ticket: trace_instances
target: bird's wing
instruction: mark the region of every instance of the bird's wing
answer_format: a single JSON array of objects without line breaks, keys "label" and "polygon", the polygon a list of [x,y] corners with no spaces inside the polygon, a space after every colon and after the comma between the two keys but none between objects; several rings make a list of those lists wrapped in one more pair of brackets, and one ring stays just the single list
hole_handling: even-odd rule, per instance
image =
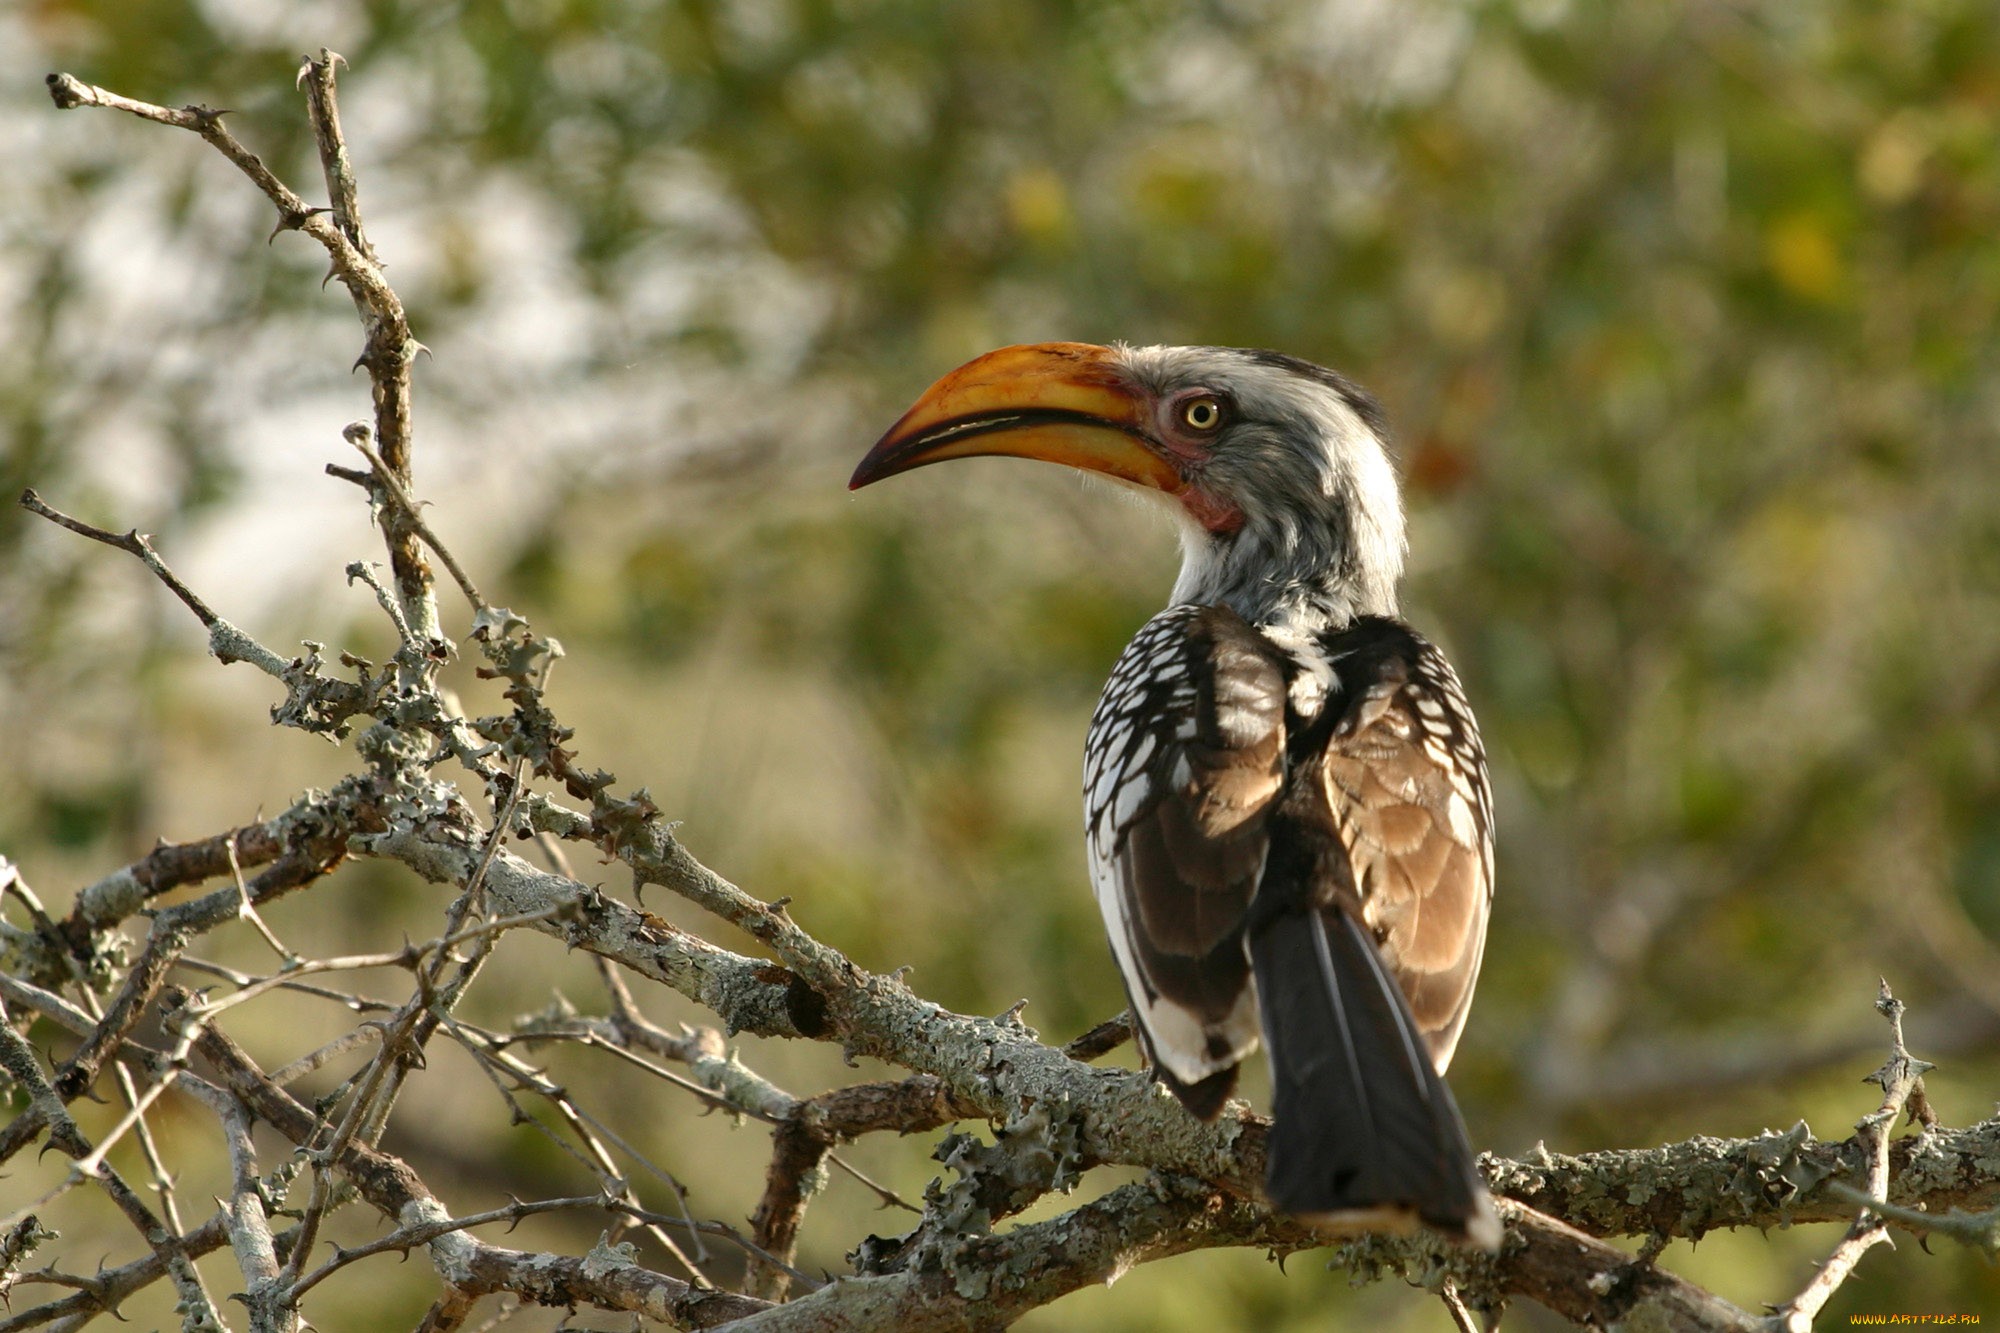
[{"label": "bird's wing", "polygon": [[1335,826],[1348,854],[1361,920],[1369,928],[1440,1073],[1448,1066],[1465,1021],[1481,961],[1493,884],[1491,799],[1483,746],[1455,674],[1438,649],[1394,622],[1376,622],[1359,630],[1403,642],[1365,647],[1334,667],[1351,691],[1324,751],[1325,792]]},{"label": "bird's wing", "polygon": [[1241,931],[1268,853],[1267,821],[1285,780],[1286,686],[1283,660],[1270,643],[1224,606],[1171,607],[1146,624],[1121,656],[1092,719],[1085,754],[1086,825],[1093,883],[1142,1037],[1156,1069],[1193,1113],[1211,1118],[1234,1087],[1236,1065],[1258,1042],[1256,1003]]},{"label": "bird's wing", "polygon": [[1266,1193],[1279,1208],[1339,1225],[1375,1226],[1400,1213],[1491,1247],[1499,1229],[1443,1072],[1463,1024],[1482,950],[1491,880],[1486,783],[1478,738],[1448,666],[1430,645],[1396,622],[1370,617],[1322,641],[1336,682],[1323,714],[1294,740],[1291,785],[1272,832],[1273,850],[1247,930],[1272,1068],[1274,1121],[1268,1146]]}]

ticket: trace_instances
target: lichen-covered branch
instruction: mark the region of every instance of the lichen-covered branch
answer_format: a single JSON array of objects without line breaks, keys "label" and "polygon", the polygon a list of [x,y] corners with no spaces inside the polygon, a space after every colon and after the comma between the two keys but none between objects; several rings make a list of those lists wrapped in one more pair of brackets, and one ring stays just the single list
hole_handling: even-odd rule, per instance
[{"label": "lichen-covered branch", "polygon": [[[1833,1184],[1863,1178],[1863,1147],[1855,1140],[1818,1140],[1802,1122],[1789,1130],[1736,1141],[1703,1137],[1649,1149],[1610,1150],[1574,1156],[1543,1151],[1523,1160],[1484,1158],[1488,1177],[1496,1192],[1563,1219],[1593,1235],[1661,1236],[1694,1239],[1719,1229],[1850,1221],[1858,1210]],[[2000,1117],[1971,1126],[1890,1140],[1890,1201],[1912,1209],[1982,1208],[2000,1201]]]},{"label": "lichen-covered branch", "polygon": [[62,922],[63,935],[73,948],[84,949],[90,931],[118,924],[140,904],[162,894],[231,872],[230,848],[234,848],[237,868],[257,867],[276,859],[287,850],[287,823],[283,816],[272,820],[260,821],[188,843],[159,842],[145,857],[80,890],[70,915]]},{"label": "lichen-covered branch", "polygon": [[[10,1310],[0,1321],[0,1333],[18,1333],[22,1330],[59,1328],[68,1319],[84,1320],[99,1314],[114,1313],[129,1296],[166,1276],[169,1260],[161,1251],[149,1251],[143,1256],[119,1267],[104,1269],[87,1278],[65,1274],[61,1284],[76,1288],[72,1295],[36,1306]],[[224,1247],[230,1240],[226,1217],[221,1212],[182,1236],[177,1254],[194,1260]],[[22,1282],[51,1279],[49,1273],[24,1275]]]},{"label": "lichen-covered branch", "polygon": [[62,1099],[42,1076],[31,1050],[10,1023],[4,1006],[0,1006],[0,1068],[29,1093],[34,1110],[50,1130],[50,1143],[75,1161],[72,1177],[95,1182],[159,1258],[164,1271],[178,1289],[188,1329],[220,1329],[220,1323],[184,1245],[184,1237],[163,1223],[118,1171],[104,1159],[108,1143],[92,1146],[69,1116]]},{"label": "lichen-covered branch", "polygon": [[[1326,1238],[1197,1179],[1158,1175],[1111,1192],[1056,1219],[997,1234],[965,1237],[930,1254],[921,1268],[841,1282],[730,1326],[733,1333],[829,1333],[833,1330],[895,1329],[902,1333],[947,1333],[1003,1327],[1024,1313],[1087,1285],[1113,1283],[1139,1264],[1202,1248],[1249,1246],[1280,1255],[1322,1247]],[[1448,1281],[1475,1303],[1517,1298],[1534,1299],[1581,1325],[1646,1327],[1666,1333],[1750,1333],[1760,1323],[1739,1309],[1676,1277],[1526,1208],[1503,1204],[1510,1239],[1498,1258],[1458,1249],[1426,1237],[1372,1238],[1337,1250],[1335,1260],[1362,1276],[1400,1275],[1440,1289]]]},{"label": "lichen-covered branch", "polygon": [[[623,1248],[607,1247],[576,1259],[542,1255],[485,1244],[454,1228],[440,1228],[426,1243],[442,1278],[457,1289],[478,1293],[506,1290],[538,1303],[561,1307],[582,1304],[637,1313],[684,1328],[709,1328],[763,1308],[763,1302],[695,1285],[641,1268]],[[450,1221],[451,1215],[405,1161],[356,1140],[344,1144],[333,1165],[371,1205],[400,1227],[425,1227]],[[271,1082],[242,1049],[222,1033],[209,1028],[197,1041],[198,1052],[213,1065],[218,1080],[266,1123],[300,1147],[312,1143],[323,1125],[320,1118]]]}]

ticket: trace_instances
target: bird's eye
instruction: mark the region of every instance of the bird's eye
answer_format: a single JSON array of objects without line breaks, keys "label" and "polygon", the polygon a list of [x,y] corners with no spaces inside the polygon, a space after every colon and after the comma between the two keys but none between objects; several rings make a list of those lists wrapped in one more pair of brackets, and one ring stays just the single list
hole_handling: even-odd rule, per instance
[{"label": "bird's eye", "polygon": [[1181,409],[1182,420],[1189,428],[1201,432],[1211,432],[1220,426],[1223,416],[1222,406],[1218,399],[1208,396],[1202,396],[1190,400]]}]

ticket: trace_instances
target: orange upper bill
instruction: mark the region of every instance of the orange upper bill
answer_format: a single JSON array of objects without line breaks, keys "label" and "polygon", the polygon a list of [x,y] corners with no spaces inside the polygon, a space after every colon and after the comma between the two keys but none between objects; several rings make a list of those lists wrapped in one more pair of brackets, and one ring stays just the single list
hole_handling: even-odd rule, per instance
[{"label": "orange upper bill", "polygon": [[1176,494],[1187,485],[1177,469],[1151,446],[1146,403],[1118,376],[1107,348],[1081,343],[1049,343],[1006,347],[973,360],[937,381],[864,457],[850,480],[850,489],[936,462],[971,456],[1016,456],[1060,463]]}]

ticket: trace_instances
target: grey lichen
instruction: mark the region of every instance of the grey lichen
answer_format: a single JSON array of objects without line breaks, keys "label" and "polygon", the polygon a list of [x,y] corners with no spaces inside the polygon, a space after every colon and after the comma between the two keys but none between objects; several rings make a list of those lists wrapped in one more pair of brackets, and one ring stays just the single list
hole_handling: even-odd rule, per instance
[{"label": "grey lichen", "polygon": [[129,866],[83,888],[77,895],[75,913],[80,920],[93,927],[115,923],[137,913],[145,904],[145,888],[133,874]]},{"label": "grey lichen", "polygon": [[602,1233],[597,1243],[587,1252],[582,1261],[582,1272],[588,1278],[595,1281],[619,1270],[637,1268],[637,1249],[631,1242],[610,1242],[609,1233]]},{"label": "grey lichen", "polygon": [[224,665],[240,662],[250,663],[275,676],[281,676],[285,670],[284,662],[250,636],[226,620],[217,617],[209,627],[209,652]]},{"label": "grey lichen", "polygon": [[[271,710],[272,722],[339,740],[349,735],[348,719],[370,711],[393,673],[386,670],[378,677],[370,674],[366,664],[355,658],[360,679],[352,683],[324,675],[324,644],[305,640],[303,655],[286,663],[273,659],[277,669],[266,668],[286,686],[286,699]],[[269,654],[223,621],[211,631],[211,641],[226,631],[260,653]],[[222,660],[257,660],[253,658],[226,658]]]},{"label": "grey lichen", "polygon": [[37,1214],[30,1213],[22,1217],[4,1232],[0,1234],[0,1299],[4,1299],[9,1291],[20,1278],[23,1261],[45,1242],[59,1238],[60,1232],[43,1227]]}]

